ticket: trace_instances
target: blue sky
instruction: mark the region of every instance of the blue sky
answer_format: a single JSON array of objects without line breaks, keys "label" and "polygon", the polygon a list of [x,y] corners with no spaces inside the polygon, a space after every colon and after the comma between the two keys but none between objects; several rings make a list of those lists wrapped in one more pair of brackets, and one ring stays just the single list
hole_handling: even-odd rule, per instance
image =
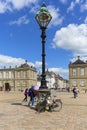
[{"label": "blue sky", "polygon": [[46,36],[47,34],[45,47],[46,49],[46,69],[47,69],[51,70],[65,78],[68,78],[68,65],[70,61],[74,61],[78,55],[84,60],[87,60],[87,0],[34,0],[0,0],[0,68],[2,68],[5,66],[9,67],[11,65],[13,68],[15,65],[19,65],[22,64],[27,60],[29,64],[34,66],[38,69],[36,70],[41,70],[41,66],[42,56],[41,58],[42,51],[42,47],[40,35],[41,35],[41,31],[35,19],[35,16],[37,12],[41,7],[44,1],[48,9],[52,16],[52,19],[46,31]]}]

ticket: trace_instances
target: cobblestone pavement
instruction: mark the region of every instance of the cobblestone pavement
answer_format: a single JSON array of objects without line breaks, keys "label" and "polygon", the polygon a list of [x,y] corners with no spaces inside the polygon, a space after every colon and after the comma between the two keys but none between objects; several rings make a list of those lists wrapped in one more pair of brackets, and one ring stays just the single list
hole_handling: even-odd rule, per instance
[{"label": "cobblestone pavement", "polygon": [[52,92],[55,94],[62,100],[63,104],[62,110],[59,112],[50,112],[38,113],[34,110],[30,109],[27,105],[28,104],[22,104],[22,100],[24,96],[22,92],[10,92],[8,93],[4,92],[0,92],[0,130],[87,130],[87,93],[79,93],[79,95],[75,100],[73,97],[72,93],[62,92]]}]

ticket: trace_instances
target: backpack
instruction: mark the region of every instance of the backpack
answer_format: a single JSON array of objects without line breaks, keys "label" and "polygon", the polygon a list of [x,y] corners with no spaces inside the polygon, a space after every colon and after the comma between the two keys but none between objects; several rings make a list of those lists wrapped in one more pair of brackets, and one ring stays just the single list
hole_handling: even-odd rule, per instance
[{"label": "backpack", "polygon": [[30,88],[28,92],[28,96],[32,96],[33,98],[35,96],[32,88]]}]

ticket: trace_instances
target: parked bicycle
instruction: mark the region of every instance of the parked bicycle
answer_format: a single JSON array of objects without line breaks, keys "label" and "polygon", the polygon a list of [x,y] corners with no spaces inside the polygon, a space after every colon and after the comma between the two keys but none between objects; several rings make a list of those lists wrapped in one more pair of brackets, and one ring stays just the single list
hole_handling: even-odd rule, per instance
[{"label": "parked bicycle", "polygon": [[44,95],[46,96],[43,95],[42,97],[38,102],[35,107],[36,111],[39,112],[45,112],[46,110],[50,112],[59,112],[62,108],[62,103],[61,99],[56,99],[56,96],[53,96],[53,100],[50,95]]}]

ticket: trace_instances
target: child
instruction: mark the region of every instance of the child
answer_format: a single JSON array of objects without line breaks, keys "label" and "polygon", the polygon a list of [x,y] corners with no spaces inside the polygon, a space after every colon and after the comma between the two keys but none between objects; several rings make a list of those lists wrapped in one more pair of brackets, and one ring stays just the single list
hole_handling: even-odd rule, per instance
[{"label": "child", "polygon": [[24,96],[23,103],[24,101],[27,102],[28,90],[28,88],[26,88],[24,93],[25,97]]}]

